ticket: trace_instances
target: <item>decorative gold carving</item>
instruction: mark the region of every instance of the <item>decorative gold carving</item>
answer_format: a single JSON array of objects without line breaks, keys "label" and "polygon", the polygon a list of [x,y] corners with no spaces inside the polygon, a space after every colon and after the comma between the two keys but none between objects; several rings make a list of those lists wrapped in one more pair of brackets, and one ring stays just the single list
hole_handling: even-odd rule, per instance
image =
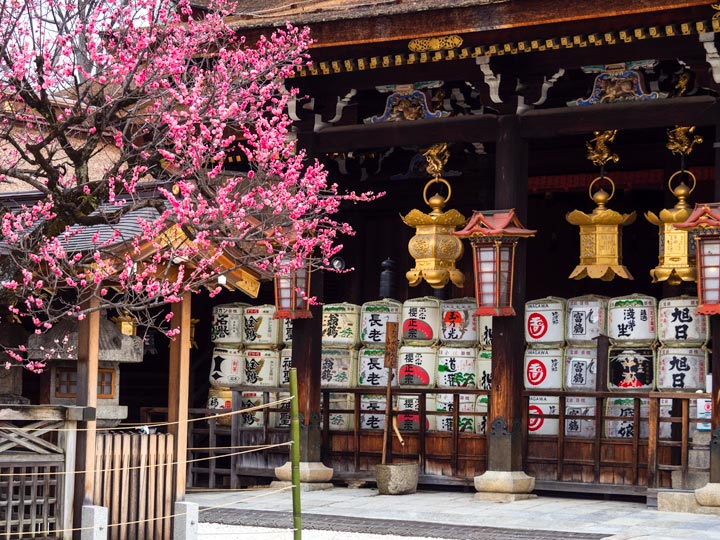
[{"label": "decorative gold carving", "polygon": [[431,147],[422,154],[426,159],[428,163],[426,170],[434,178],[439,178],[443,168],[449,159],[449,154],[447,148],[447,143],[438,143]]},{"label": "decorative gold carving", "polygon": [[417,38],[412,40],[407,44],[410,51],[417,52],[426,52],[455,49],[459,48],[463,42],[462,38],[458,35],[449,35],[445,36],[425,38]]},{"label": "decorative gold carving", "polygon": [[694,146],[703,142],[702,136],[694,135],[695,126],[677,126],[672,130],[668,130],[668,142],[666,146],[673,154],[684,156],[688,156],[692,151]]},{"label": "decorative gold carving", "polygon": [[686,71],[685,71],[679,75],[678,80],[675,86],[676,96],[681,96],[685,95],[688,89],[688,85],[690,81],[690,74]]},{"label": "decorative gold carving", "polygon": [[716,12],[713,16],[713,20],[715,20],[720,19],[720,3],[713,3],[715,4],[711,4],[712,10],[713,8]]},{"label": "decorative gold carving", "polygon": [[602,131],[594,131],[595,138],[586,143],[587,153],[587,159],[597,166],[602,167],[609,162],[617,163],[619,160],[619,155],[610,152],[608,145],[613,142],[617,134],[617,130]]}]

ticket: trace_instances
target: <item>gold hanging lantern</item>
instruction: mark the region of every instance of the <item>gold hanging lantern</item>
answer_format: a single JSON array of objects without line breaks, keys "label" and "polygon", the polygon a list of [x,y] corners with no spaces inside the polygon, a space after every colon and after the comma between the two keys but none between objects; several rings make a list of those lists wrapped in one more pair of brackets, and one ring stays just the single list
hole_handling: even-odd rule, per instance
[{"label": "gold hanging lantern", "polygon": [[[604,165],[611,161],[616,163],[620,160],[617,154],[611,153],[607,145],[614,141],[617,130],[601,132],[595,132],[595,138],[586,144],[588,151],[588,159],[600,167],[600,176],[593,180],[588,189],[589,197],[598,205],[590,215],[578,210],[574,210],[566,215],[566,221],[580,227],[580,261],[568,278],[581,279],[586,277],[608,281],[613,280],[616,276],[627,279],[634,279],[622,262],[622,235],[621,228],[635,222],[636,213],[621,214],[606,207],[607,203],[611,200],[615,192],[614,182],[604,174]],[[593,194],[593,186],[604,180],[612,187],[609,195],[601,186]]]},{"label": "gold hanging lantern", "polygon": [[[425,186],[423,193],[424,201],[432,210],[428,215],[414,208],[405,216],[400,217],[406,225],[416,228],[416,234],[410,240],[408,246],[409,252],[416,262],[416,266],[405,274],[411,286],[418,286],[424,279],[432,288],[441,289],[451,280],[458,288],[464,285],[464,274],[455,267],[455,262],[463,255],[463,246],[461,240],[453,235],[457,227],[465,223],[466,219],[461,213],[454,209],[443,213],[443,209],[451,197],[451,187],[448,181],[440,177],[442,169],[448,158],[447,143],[432,146],[423,154],[428,162],[427,170],[433,177]],[[448,195],[444,197],[437,193],[428,199],[427,194],[428,188],[434,183],[441,183],[448,189]]]},{"label": "gold hanging lantern", "polygon": [[[651,223],[659,227],[659,265],[649,272],[653,282],[664,281],[673,286],[679,285],[684,281],[697,281],[695,243],[690,241],[688,229],[678,229],[675,225],[686,221],[691,213],[691,208],[686,199],[694,191],[696,184],[696,179],[693,173],[684,169],[684,160],[691,152],[695,144],[702,144],[702,138],[698,136],[693,136],[694,126],[692,127],[677,127],[673,130],[668,130],[668,142],[667,147],[674,154],[681,155],[681,169],[672,174],[668,181],[668,188],[678,200],[674,208],[661,210],[658,217],[650,211],[645,214],[646,219]],[[672,183],[678,177],[680,182],[674,189]],[[683,176],[687,177],[690,181],[690,187],[685,183]]]}]

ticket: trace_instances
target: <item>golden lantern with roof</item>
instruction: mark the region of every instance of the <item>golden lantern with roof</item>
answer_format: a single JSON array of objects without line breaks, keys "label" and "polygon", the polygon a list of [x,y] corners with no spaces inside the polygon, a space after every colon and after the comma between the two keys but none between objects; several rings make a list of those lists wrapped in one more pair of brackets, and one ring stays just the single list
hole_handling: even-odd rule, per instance
[{"label": "golden lantern with roof", "polygon": [[[685,169],[685,159],[691,152],[694,146],[702,143],[702,137],[693,134],[695,127],[676,126],[675,130],[668,130],[668,140],[667,147],[674,154],[681,155],[681,168],[670,176],[667,187],[678,200],[673,208],[661,210],[658,217],[650,211],[644,215],[649,222],[659,227],[659,265],[649,272],[653,282],[665,281],[672,286],[680,285],[684,281],[697,281],[695,243],[690,241],[688,230],[676,227],[677,224],[685,222],[691,214],[691,208],[686,199],[695,189],[696,179],[693,173]],[[679,178],[679,184],[673,188],[673,181]],[[685,177],[690,181],[690,185],[685,183]]]},{"label": "golden lantern with roof", "polygon": [[[442,211],[452,195],[451,187],[448,181],[440,176],[443,168],[448,159],[447,144],[443,143],[432,146],[423,154],[428,162],[427,170],[433,177],[425,186],[423,193],[424,201],[432,210],[428,215],[414,208],[405,216],[400,217],[406,225],[416,228],[416,233],[410,240],[408,246],[409,253],[415,260],[415,267],[405,273],[410,286],[418,286],[424,279],[432,288],[441,289],[451,280],[458,288],[464,285],[464,274],[454,266],[463,253],[463,246],[461,240],[453,235],[456,228],[466,223],[466,218],[456,210]],[[437,193],[428,199],[427,194],[428,188],[435,183],[441,183],[448,189],[448,195],[444,197]]]},{"label": "golden lantern with roof", "polygon": [[[611,161],[617,164],[619,157],[610,151],[608,144],[614,141],[617,130],[594,132],[595,138],[586,144],[589,160],[600,168],[600,175],[591,182],[587,192],[597,206],[590,215],[578,210],[574,210],[566,215],[566,221],[580,227],[580,261],[568,278],[576,279],[589,278],[610,281],[616,276],[627,279],[634,279],[622,262],[622,233],[621,228],[635,222],[636,213],[621,214],[606,207],[607,203],[611,200],[615,192],[615,185],[611,178],[605,175],[605,165]],[[604,181],[610,185],[611,190],[608,194],[601,185],[593,194],[593,189],[596,184]]]}]

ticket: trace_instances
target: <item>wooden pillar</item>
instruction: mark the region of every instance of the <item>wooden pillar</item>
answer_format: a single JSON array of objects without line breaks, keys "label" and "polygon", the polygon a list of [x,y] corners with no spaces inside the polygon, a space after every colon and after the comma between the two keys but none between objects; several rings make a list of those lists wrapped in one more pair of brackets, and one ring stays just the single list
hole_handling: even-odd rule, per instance
[{"label": "wooden pillar", "polygon": [[[710,450],[710,483],[720,483],[720,315],[711,315],[709,318],[712,343],[711,362],[711,373],[712,377],[711,398],[712,405],[711,420],[711,429],[712,436]],[[714,201],[720,201],[720,122],[716,126],[716,133],[714,146],[715,158],[714,195]]]},{"label": "wooden pillar", "polygon": [[96,451],[96,418],[99,351],[100,313],[97,309],[99,305],[98,299],[93,297],[82,305],[84,309],[95,309],[78,322],[78,339],[77,384],[76,405],[84,407],[83,421],[78,423],[76,462],[76,471],[75,478],[73,522],[77,528],[81,522],[82,505],[93,505],[95,455]]},{"label": "wooden pillar", "polygon": [[[516,316],[493,317],[492,386],[489,409],[491,417],[490,432],[488,439],[488,471],[523,471],[522,430],[523,402],[521,394],[523,387],[524,340],[523,316],[525,299],[526,261],[526,240],[520,240],[516,249],[513,291],[513,304]],[[495,179],[495,209],[515,208],[516,213],[523,224],[527,225],[528,174],[527,167],[527,141],[521,138],[519,117],[515,115],[499,116]]]},{"label": "wooden pillar", "polygon": [[172,324],[180,327],[180,333],[170,342],[169,359],[168,422],[168,433],[172,434],[174,439],[174,458],[177,463],[175,479],[175,493],[176,501],[183,501],[186,487],[186,461],[187,455],[189,380],[191,320],[191,293],[186,292],[181,302],[172,304],[171,308],[173,315]]},{"label": "wooden pillar", "polygon": [[[320,385],[321,359],[322,305],[311,306],[312,318],[293,320],[292,365],[297,368],[298,386],[298,401],[301,424],[301,451],[300,460],[304,462],[321,462],[321,436],[320,413],[321,391]],[[311,295],[321,302],[323,298],[324,273],[319,271],[312,273],[311,282]]]}]

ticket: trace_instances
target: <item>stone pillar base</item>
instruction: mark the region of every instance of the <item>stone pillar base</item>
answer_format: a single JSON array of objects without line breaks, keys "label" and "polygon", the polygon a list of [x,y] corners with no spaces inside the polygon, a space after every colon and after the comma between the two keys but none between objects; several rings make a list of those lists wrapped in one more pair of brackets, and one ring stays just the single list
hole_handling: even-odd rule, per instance
[{"label": "stone pillar base", "polygon": [[[334,488],[334,484],[326,482],[314,482],[316,483],[300,482],[300,492],[308,492],[326,490]],[[271,481],[270,487],[274,489],[284,489],[289,488],[293,485],[291,481],[276,481]]]},{"label": "stone pillar base", "polygon": [[[320,462],[299,462],[300,479],[301,483],[328,483],[332,478],[334,471]],[[277,479],[281,481],[288,482],[292,482],[292,467],[290,462],[286,462],[283,466],[275,468],[275,474]]]},{"label": "stone pillar base", "polygon": [[708,483],[703,487],[695,490],[695,499],[699,505],[709,507],[720,507],[720,483]]},{"label": "stone pillar base", "polygon": [[477,492],[474,499],[498,502],[510,502],[538,497],[530,492],[534,491],[535,481],[534,477],[530,477],[522,471],[487,471],[481,475],[474,478],[474,486]]},{"label": "stone pillar base", "polygon": [[82,506],[81,517],[81,525],[80,540],[107,540],[108,536],[108,508],[99,506],[86,505]]}]

